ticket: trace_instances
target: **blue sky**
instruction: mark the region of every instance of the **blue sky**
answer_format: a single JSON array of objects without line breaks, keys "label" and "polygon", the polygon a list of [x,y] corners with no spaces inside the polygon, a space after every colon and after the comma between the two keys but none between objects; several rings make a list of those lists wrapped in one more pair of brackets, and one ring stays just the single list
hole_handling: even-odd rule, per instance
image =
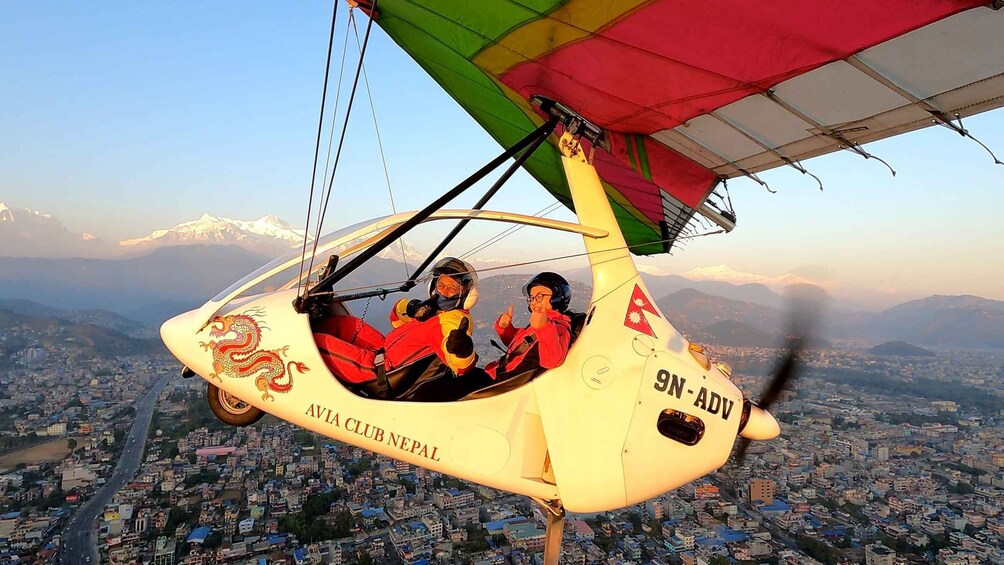
[{"label": "blue sky", "polygon": [[[318,2],[32,3],[7,3],[0,32],[0,201],[53,214],[73,231],[88,231],[111,241],[138,236],[208,213],[247,220],[272,213],[298,226],[303,226],[331,6]],[[971,294],[1004,300],[1004,224],[998,217],[1004,201],[1004,172],[980,147],[941,127],[869,145],[868,150],[890,162],[899,174],[894,179],[882,164],[843,152],[804,163],[827,187],[821,194],[812,179],[782,168],[762,175],[779,194],[770,194],[754,183],[740,179],[729,183],[740,224],[732,234],[695,240],[676,253],[644,261],[675,273],[718,264],[771,277],[791,271],[838,286],[892,290],[910,295]],[[397,47],[375,28],[366,64],[398,209],[417,209],[497,154],[501,149]],[[362,91],[354,114],[326,226],[333,228],[391,211],[367,101]],[[533,214],[554,201],[522,172],[489,206]],[[527,232],[494,247],[491,254],[507,258],[542,257],[551,250],[575,252],[576,241],[543,244]],[[967,128],[1004,156],[1004,112],[998,111],[967,119]],[[471,232],[465,250],[495,230]],[[480,195],[474,190],[456,205],[469,205]],[[339,48],[346,14],[340,10]],[[367,21],[359,14],[360,33]]]}]

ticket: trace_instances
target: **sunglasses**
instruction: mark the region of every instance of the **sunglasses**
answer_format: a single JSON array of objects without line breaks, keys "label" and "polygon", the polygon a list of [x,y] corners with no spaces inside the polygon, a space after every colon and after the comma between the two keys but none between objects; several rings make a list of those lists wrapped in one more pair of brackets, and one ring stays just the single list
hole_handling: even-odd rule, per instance
[{"label": "sunglasses", "polygon": [[436,289],[438,293],[445,297],[451,297],[456,296],[462,293],[464,287],[460,284],[455,282],[445,280],[441,278],[438,282],[437,280]]}]

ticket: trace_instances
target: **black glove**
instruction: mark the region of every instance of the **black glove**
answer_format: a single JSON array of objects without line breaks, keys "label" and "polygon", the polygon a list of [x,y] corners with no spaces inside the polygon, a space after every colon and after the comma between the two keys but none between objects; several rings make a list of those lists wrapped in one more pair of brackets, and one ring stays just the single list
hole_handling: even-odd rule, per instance
[{"label": "black glove", "polygon": [[451,354],[461,358],[466,358],[473,354],[474,350],[473,342],[470,336],[466,332],[470,325],[469,319],[465,317],[461,322],[458,328],[451,331],[447,338],[446,347],[446,351]]},{"label": "black glove", "polygon": [[406,305],[406,314],[410,317],[417,320],[422,321],[430,318],[437,313],[436,302],[431,299],[423,302],[417,299],[413,299]]}]

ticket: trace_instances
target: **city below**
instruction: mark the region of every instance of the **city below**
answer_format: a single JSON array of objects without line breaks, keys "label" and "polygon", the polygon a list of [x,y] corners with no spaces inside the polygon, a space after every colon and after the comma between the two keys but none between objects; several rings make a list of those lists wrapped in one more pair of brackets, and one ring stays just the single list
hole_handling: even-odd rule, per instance
[{"label": "city below", "polygon": [[[181,378],[178,362],[163,352],[135,354],[100,352],[69,339],[48,339],[55,330],[21,323],[0,327],[0,563],[137,563],[202,565],[212,563],[403,563],[541,564],[546,516],[530,499],[472,484],[323,438],[269,416],[249,428],[231,428],[217,421],[206,404],[204,381]],[[1004,351],[936,351],[934,357],[880,356],[863,349],[835,348],[804,352],[807,370],[775,410],[784,430],[777,440],[755,443],[740,467],[731,461],[714,474],[638,505],[603,514],[567,516],[561,564],[875,563],[1004,564]],[[734,382],[755,399],[779,353],[775,349],[712,347],[713,358],[732,364]]]}]

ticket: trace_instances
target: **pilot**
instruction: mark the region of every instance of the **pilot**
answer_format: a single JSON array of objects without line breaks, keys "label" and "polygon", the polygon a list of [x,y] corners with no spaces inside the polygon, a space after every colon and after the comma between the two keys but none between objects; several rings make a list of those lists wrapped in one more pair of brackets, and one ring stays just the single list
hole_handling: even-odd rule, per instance
[{"label": "pilot", "polygon": [[530,324],[520,330],[512,325],[512,305],[500,315],[495,324],[495,328],[507,350],[501,358],[487,365],[485,370],[493,380],[500,381],[526,372],[555,368],[563,363],[569,348],[571,337],[571,320],[567,314],[571,298],[571,287],[563,277],[553,272],[542,272],[530,278],[523,287],[523,294],[526,298],[530,315]]},{"label": "pilot", "polygon": [[469,264],[459,259],[448,257],[441,260],[432,268],[428,300],[399,299],[389,316],[393,329],[386,337],[362,320],[351,316],[334,316],[321,323],[314,335],[315,342],[329,370],[337,377],[348,384],[368,383],[367,392],[377,397],[391,397],[402,391],[392,391],[387,377],[420,366],[422,374],[428,376],[446,370],[459,377],[475,366],[476,357],[471,337],[472,325],[469,312],[478,299],[477,274]]}]

